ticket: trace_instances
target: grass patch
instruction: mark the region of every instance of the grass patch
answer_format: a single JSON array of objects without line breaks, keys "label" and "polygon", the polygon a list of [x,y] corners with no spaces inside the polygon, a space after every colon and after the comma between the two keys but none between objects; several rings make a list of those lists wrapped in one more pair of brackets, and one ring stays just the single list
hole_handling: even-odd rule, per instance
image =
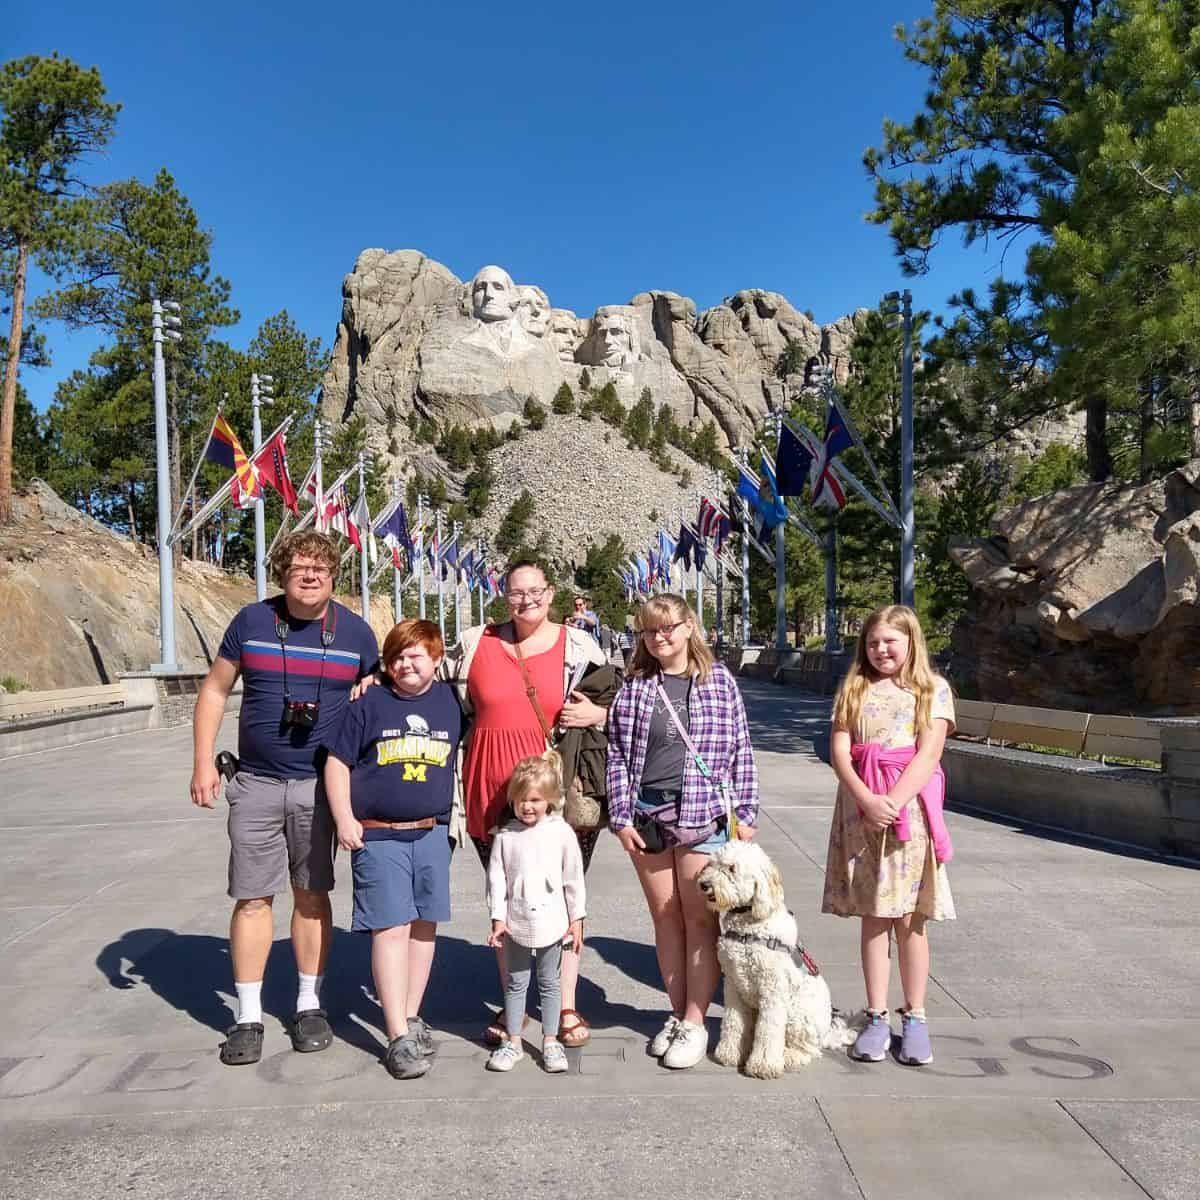
[{"label": "grass patch", "polygon": [[29,685],[24,681],[12,675],[6,675],[0,678],[0,688],[9,693],[14,693],[29,690]]}]

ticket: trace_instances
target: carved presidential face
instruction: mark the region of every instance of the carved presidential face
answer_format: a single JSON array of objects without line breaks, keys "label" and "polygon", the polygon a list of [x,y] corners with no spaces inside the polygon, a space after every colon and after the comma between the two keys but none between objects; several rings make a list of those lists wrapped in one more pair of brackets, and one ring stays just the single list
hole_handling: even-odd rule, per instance
[{"label": "carved presidential face", "polygon": [[557,348],[559,359],[564,362],[573,362],[576,350],[582,339],[579,322],[574,313],[568,310],[554,309],[551,314],[551,324],[552,336]]},{"label": "carved presidential face", "polygon": [[472,313],[476,319],[489,323],[510,320],[514,317],[519,297],[510,275],[501,268],[494,266],[485,266],[473,279],[471,287]]},{"label": "carved presidential face", "polygon": [[551,319],[551,310],[547,295],[541,288],[530,285],[522,285],[517,288],[519,303],[518,317],[523,328],[531,335],[538,338],[544,337],[550,329]]},{"label": "carved presidential face", "polygon": [[618,367],[632,361],[636,356],[634,345],[632,320],[629,315],[618,310],[600,308],[594,319],[592,329],[599,361],[609,367]]}]

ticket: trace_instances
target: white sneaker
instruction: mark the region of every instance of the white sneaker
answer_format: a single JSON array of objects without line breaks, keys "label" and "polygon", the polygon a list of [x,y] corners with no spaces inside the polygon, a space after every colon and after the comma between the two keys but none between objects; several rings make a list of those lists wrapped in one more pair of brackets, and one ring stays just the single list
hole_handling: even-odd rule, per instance
[{"label": "white sneaker", "polygon": [[486,1068],[491,1071],[508,1072],[524,1057],[523,1051],[519,1045],[506,1039],[499,1047],[492,1052],[487,1061]]},{"label": "white sneaker", "polygon": [[668,1017],[661,1029],[649,1043],[648,1051],[651,1057],[662,1058],[671,1044],[681,1020],[672,1013]]},{"label": "white sneaker", "polygon": [[689,1069],[704,1059],[708,1044],[708,1033],[705,1026],[692,1023],[685,1020],[680,1020],[670,1044],[661,1060],[664,1066],[673,1069]]}]

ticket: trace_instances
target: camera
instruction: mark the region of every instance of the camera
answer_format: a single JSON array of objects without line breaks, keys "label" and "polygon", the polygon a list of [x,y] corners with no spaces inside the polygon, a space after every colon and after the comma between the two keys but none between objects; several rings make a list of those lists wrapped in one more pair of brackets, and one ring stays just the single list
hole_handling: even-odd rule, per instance
[{"label": "camera", "polygon": [[304,730],[310,730],[314,728],[317,722],[320,708],[319,702],[294,702],[289,699],[285,699],[283,707],[281,722],[285,728],[294,728]]}]

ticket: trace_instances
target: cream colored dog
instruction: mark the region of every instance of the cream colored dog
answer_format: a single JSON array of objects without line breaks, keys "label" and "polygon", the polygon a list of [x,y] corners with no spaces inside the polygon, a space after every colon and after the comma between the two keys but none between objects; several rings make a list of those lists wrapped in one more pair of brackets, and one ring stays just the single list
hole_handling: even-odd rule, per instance
[{"label": "cream colored dog", "polygon": [[830,990],[823,977],[812,973],[800,957],[797,923],[785,905],[781,873],[761,848],[750,842],[733,841],[716,851],[697,879],[710,907],[719,914],[718,957],[725,976],[725,1009],[714,1059],[723,1065],[742,1068],[748,1076],[771,1079],[808,1064],[820,1056],[823,1048],[845,1047],[854,1041],[857,1033],[833,1012]]}]

